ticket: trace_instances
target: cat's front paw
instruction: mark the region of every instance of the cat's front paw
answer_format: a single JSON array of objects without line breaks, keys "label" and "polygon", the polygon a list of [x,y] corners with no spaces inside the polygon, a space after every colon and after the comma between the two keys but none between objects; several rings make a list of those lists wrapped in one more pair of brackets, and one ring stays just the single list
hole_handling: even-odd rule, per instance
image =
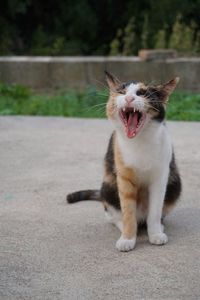
[{"label": "cat's front paw", "polygon": [[126,239],[121,236],[117,242],[116,243],[116,247],[119,251],[126,252],[130,251],[130,250],[134,249],[136,241],[136,238],[128,239]]},{"label": "cat's front paw", "polygon": [[149,242],[152,244],[159,245],[163,245],[167,243],[168,242],[168,238],[166,234],[164,233],[158,233],[156,234],[149,234]]}]

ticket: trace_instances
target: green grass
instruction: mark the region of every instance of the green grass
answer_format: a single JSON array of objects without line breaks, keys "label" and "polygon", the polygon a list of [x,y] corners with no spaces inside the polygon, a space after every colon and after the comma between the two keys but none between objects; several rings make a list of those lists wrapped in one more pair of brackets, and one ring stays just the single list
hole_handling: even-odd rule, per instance
[{"label": "green grass", "polygon": [[[26,87],[18,85],[10,85],[0,84],[0,115],[29,115],[52,116],[65,116],[74,117],[101,118],[105,118],[105,106],[108,96],[108,92],[104,90],[99,91],[92,87],[90,87],[81,92],[75,90],[61,91],[54,95],[48,95],[36,94],[32,92]],[[195,94],[183,92],[175,92],[170,98],[168,106],[167,118],[172,120],[200,121],[200,94]]]}]

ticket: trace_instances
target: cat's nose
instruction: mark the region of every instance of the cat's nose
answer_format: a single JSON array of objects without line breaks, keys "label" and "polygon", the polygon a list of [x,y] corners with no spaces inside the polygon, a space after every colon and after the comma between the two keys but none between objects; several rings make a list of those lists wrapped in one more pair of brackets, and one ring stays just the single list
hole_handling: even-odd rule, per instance
[{"label": "cat's nose", "polygon": [[126,95],[128,96],[125,96],[125,100],[128,104],[134,101],[135,100],[134,96],[130,95]]}]

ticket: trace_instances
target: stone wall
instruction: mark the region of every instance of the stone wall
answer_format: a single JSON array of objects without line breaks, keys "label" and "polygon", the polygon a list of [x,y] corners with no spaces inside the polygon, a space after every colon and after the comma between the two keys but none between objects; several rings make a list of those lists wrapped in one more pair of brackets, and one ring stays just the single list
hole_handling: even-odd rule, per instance
[{"label": "stone wall", "polygon": [[163,61],[143,61],[138,57],[0,57],[0,81],[7,83],[15,83],[25,85],[35,90],[45,91],[49,91],[61,88],[76,88],[81,89],[89,85],[94,85],[100,88],[105,84],[104,75],[104,70],[106,69],[114,74],[123,81],[130,80],[137,80],[147,82],[159,83],[164,82],[178,76],[181,78],[178,88],[182,90],[186,90],[196,92],[200,92],[200,58],[181,58],[167,59]]}]

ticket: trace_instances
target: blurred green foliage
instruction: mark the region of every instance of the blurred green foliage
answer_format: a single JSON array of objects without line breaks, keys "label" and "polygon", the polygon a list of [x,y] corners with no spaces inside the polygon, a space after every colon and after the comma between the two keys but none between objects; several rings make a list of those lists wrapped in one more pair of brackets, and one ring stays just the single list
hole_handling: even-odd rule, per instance
[{"label": "blurred green foliage", "polygon": [[[53,116],[62,116],[96,118],[105,118],[105,112],[106,104],[108,97],[108,90],[97,90],[93,87],[89,87],[82,91],[73,90],[61,91],[54,95],[49,95],[35,94],[25,87],[18,85],[11,85],[0,84],[0,115],[30,115]],[[173,120],[200,121],[200,94],[194,94],[183,92],[175,92],[170,98],[168,105],[167,115],[168,119]]]},{"label": "blurred green foliage", "polygon": [[46,1],[34,0],[9,0],[0,2],[0,55],[8,55],[12,54],[21,55],[105,55],[109,54],[120,55],[135,55],[142,48],[152,48],[159,47],[166,48],[173,47],[183,54],[200,54],[200,20],[199,16],[200,8],[200,0],[193,0],[189,1],[183,0],[128,0],[124,1],[120,0],[79,0],[75,1],[69,0],[61,0],[57,1],[51,0]]}]

